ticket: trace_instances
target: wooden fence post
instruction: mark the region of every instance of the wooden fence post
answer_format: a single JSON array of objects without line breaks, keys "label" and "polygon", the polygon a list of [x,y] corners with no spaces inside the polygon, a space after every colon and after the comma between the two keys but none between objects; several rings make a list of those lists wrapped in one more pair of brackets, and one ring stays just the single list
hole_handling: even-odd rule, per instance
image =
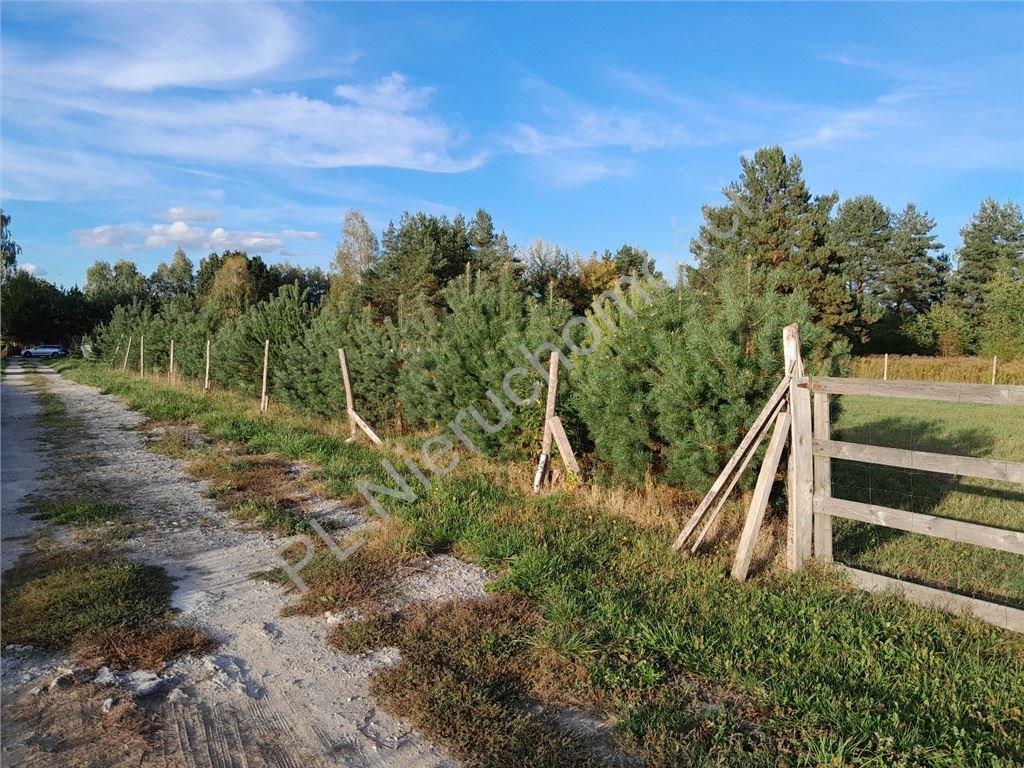
[{"label": "wooden fence post", "polygon": [[350,440],[354,439],[356,434],[356,424],[353,415],[355,413],[354,406],[354,401],[347,361],[347,356],[344,348],[338,348],[339,359],[343,380],[346,402],[346,408],[350,429]]},{"label": "wooden fence post", "polygon": [[534,478],[533,489],[535,493],[539,492],[550,472],[550,453],[553,435],[551,421],[555,414],[557,390],[559,355],[558,351],[552,351],[549,361],[549,371],[544,418],[542,441],[542,446]]},{"label": "wooden fence post", "polygon": [[888,361],[889,357],[888,353],[884,353],[883,376],[883,380],[888,380]]},{"label": "wooden fence post", "polygon": [[211,347],[210,339],[208,336],[206,344],[205,367],[204,386],[203,391],[205,395],[210,392],[210,369]]},{"label": "wooden fence post", "polygon": [[733,579],[744,582],[748,573],[758,532],[761,527],[772,487],[790,427],[790,416],[788,410],[782,410],[777,414],[774,428],[757,481],[746,520],[740,538],[735,561],[732,570]]},{"label": "wooden fence post", "polygon": [[261,403],[260,408],[261,412],[266,412],[268,408],[267,381],[268,377],[269,352],[270,342],[268,338],[265,343],[263,362]]},{"label": "wooden fence post", "polygon": [[130,336],[123,363],[122,370],[124,373],[127,369],[127,364],[131,350],[133,338],[134,337]]},{"label": "wooden fence post", "polygon": [[788,556],[788,564],[791,570],[798,571],[812,555],[812,539],[813,481],[812,420],[810,393],[806,386],[805,374],[800,351],[800,339],[798,326],[794,324],[784,328],[783,339],[787,370],[792,370],[789,395],[791,419],[791,438],[790,445],[793,472],[792,483],[792,498],[789,528],[792,533],[792,546]]},{"label": "wooden fence post", "polygon": [[139,365],[140,377],[144,379],[144,335],[140,335],[140,361]]},{"label": "wooden fence post", "polygon": [[355,438],[357,426],[364,433],[371,442],[378,446],[382,446],[383,442],[373,429],[359,416],[354,407],[354,400],[348,368],[346,354],[343,348],[338,348],[338,354],[345,388],[347,411],[350,428],[350,436],[345,442],[352,442]]},{"label": "wooden fence post", "polygon": [[170,342],[169,362],[168,377],[168,382],[173,385],[175,381],[174,374],[174,341],[173,338]]},{"label": "wooden fence post", "polygon": [[[824,562],[833,562],[832,532],[832,518],[829,514],[815,512],[813,520],[813,539],[814,557]],[[830,440],[830,397],[827,393],[815,392],[813,398],[813,436],[815,440]],[[828,456],[816,456],[814,458],[813,476],[815,497],[831,497],[831,460]]]},{"label": "wooden fence post", "polygon": [[997,362],[997,356],[993,356],[992,367],[991,382],[992,386],[996,384]]}]

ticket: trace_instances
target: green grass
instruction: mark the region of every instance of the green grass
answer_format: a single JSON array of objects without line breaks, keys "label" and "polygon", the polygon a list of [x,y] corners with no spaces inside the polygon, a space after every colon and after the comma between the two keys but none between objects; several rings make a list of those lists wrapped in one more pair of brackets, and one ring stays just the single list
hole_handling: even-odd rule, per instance
[{"label": "green grass", "polygon": [[[502,630],[502,611],[468,620],[466,642],[455,646],[431,626],[448,627],[443,613],[405,618],[403,649],[422,642],[409,664],[387,673],[379,692],[423,730],[441,740],[471,765],[511,765],[527,754],[535,764],[577,766],[583,758],[561,748],[571,736],[557,729],[538,731],[521,719],[530,698],[557,699],[556,690],[606,709],[618,720],[621,745],[641,755],[646,765],[1006,766],[1024,763],[1024,638],[978,622],[912,606],[895,598],[851,590],[832,572],[814,569],[796,575],[771,571],[744,585],[728,578],[731,550],[685,560],[670,551],[671,529],[641,528],[621,518],[602,515],[567,493],[534,497],[467,468],[438,481],[414,504],[383,500],[403,526],[394,543],[409,552],[454,552],[499,574],[494,591],[529,606],[531,615]],[[195,423],[213,437],[235,442],[254,453],[272,452],[321,464],[318,475],[339,499],[351,495],[360,477],[387,483],[378,452],[325,433],[282,408],[270,418],[259,415],[253,403],[228,393],[209,396],[132,379],[92,365],[62,361],[57,365],[78,380],[108,389],[151,417]],[[378,556],[368,544],[349,560],[343,574],[328,562],[304,572],[317,604],[332,606],[366,597],[353,581],[361,558]],[[351,647],[390,641],[380,626],[338,643]],[[574,670],[550,686],[534,680],[535,669]],[[857,411],[847,408],[844,429],[857,425]]]},{"label": "green grass", "polygon": [[[833,432],[839,439],[897,448],[1024,462],[1024,412],[1023,408],[843,396],[841,413]],[[837,556],[844,561],[876,572],[1024,606],[1024,567],[1017,555],[849,521],[835,520],[835,544]],[[847,461],[834,461],[833,466],[833,494],[839,497],[932,515],[1015,530],[1024,530],[1024,488],[996,481],[954,477]]]},{"label": "green grass", "polygon": [[281,502],[269,499],[246,499],[231,509],[232,518],[245,522],[249,522],[261,528],[274,531],[282,535],[288,536],[298,534],[310,534],[314,533],[307,518],[295,514],[284,506]]},{"label": "green grass", "polygon": [[43,518],[51,521],[59,525],[68,525],[82,527],[102,525],[108,522],[116,523],[125,521],[126,513],[122,507],[85,500],[64,499],[66,500],[46,501],[34,506],[35,511]]},{"label": "green grass", "polygon": [[68,649],[76,641],[96,633],[114,630],[141,630],[164,618],[170,609],[172,585],[162,568],[118,558],[107,559],[90,555],[75,555],[65,551],[45,561],[16,566],[14,574],[5,574],[5,587],[3,595],[3,642],[25,644],[52,650]]}]

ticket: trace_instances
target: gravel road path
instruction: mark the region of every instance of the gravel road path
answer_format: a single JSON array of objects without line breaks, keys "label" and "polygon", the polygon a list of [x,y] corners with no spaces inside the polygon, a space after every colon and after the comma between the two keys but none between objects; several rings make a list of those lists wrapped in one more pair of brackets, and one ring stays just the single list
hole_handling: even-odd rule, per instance
[{"label": "gravel road path", "polygon": [[[221,643],[214,655],[176,661],[152,684],[155,691],[144,698],[145,707],[160,714],[159,748],[146,755],[143,765],[206,768],[318,768],[322,766],[452,766],[456,762],[405,724],[379,709],[368,693],[368,677],[374,669],[397,660],[397,651],[386,649],[358,657],[340,654],[325,646],[326,619],[278,616],[287,599],[278,587],[250,579],[247,574],[276,565],[275,554],[280,542],[268,534],[241,529],[204,496],[204,484],[185,475],[180,461],[146,451],[143,416],[126,408],[118,398],[48,373],[46,386],[62,400],[69,414],[80,415],[83,428],[68,430],[58,445],[45,446],[36,420],[37,400],[16,363],[3,375],[3,566],[20,552],[33,523],[20,511],[28,494],[91,494],[123,506],[148,525],[126,545],[134,557],[164,566],[177,580],[175,603],[185,622],[193,622]],[[10,723],[5,723],[5,765],[63,765],[60,756],[46,751]],[[486,573],[456,561],[454,577],[451,562],[437,563],[438,579],[458,584],[459,596],[482,596]],[[5,652],[5,690],[28,685],[52,659],[15,664],[9,648]],[[450,597],[443,583],[417,585],[427,593]],[[47,470],[59,464],[59,477]]]}]

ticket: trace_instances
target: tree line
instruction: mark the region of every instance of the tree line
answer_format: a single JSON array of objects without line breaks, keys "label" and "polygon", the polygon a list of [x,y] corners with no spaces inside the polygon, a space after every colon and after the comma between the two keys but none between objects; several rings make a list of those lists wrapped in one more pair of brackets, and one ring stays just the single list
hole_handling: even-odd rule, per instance
[{"label": "tree line", "polygon": [[[842,374],[852,351],[876,349],[954,354],[975,350],[1007,357],[1024,356],[1022,269],[1024,265],[1024,226],[1019,205],[985,200],[963,232],[963,244],[951,258],[934,237],[935,221],[911,203],[895,214],[871,197],[812,196],[803,179],[800,161],[773,146],[741,160],[741,175],[726,189],[727,205],[706,208],[700,234],[691,245],[696,262],[670,282],[658,276],[647,252],[633,245],[584,257],[540,240],[517,250],[482,209],[472,219],[406,213],[377,237],[358,211],[348,212],[333,262],[327,272],[268,264],[242,251],[208,255],[196,270],[180,250],[146,279],[131,262],[97,263],[89,271],[81,299],[105,315],[89,335],[93,352],[113,366],[122,364],[129,340],[145,336],[147,370],[167,370],[170,341],[174,339],[176,367],[183,375],[201,377],[207,339],[212,343],[214,383],[255,393],[259,385],[264,341],[270,339],[270,395],[303,410],[329,417],[345,413],[336,348],[347,348],[359,412],[378,429],[399,433],[439,428],[468,408],[473,417],[462,425],[478,448],[496,455],[525,456],[534,450],[542,403],[511,407],[535,390],[553,344],[565,355],[559,412],[572,440],[590,458],[592,470],[617,481],[639,483],[653,477],[698,490],[718,468],[778,380],[782,365],[781,328],[798,321],[811,373]],[[503,390],[507,373],[518,366],[536,373]],[[642,291],[620,285],[620,275],[635,278],[653,273]]]}]

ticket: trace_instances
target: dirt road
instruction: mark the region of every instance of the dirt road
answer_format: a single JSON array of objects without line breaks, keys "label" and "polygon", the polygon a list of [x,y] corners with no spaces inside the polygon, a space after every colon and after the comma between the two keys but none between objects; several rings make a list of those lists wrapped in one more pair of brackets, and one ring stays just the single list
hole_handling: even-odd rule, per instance
[{"label": "dirt road", "polygon": [[[145,526],[124,544],[133,557],[163,566],[177,579],[175,601],[184,621],[196,624],[221,644],[214,655],[181,659],[162,671],[152,693],[138,700],[158,717],[159,733],[140,765],[259,768],[342,766],[450,766],[456,762],[407,726],[379,709],[368,693],[368,676],[375,668],[396,661],[397,651],[388,648],[359,658],[338,653],[325,646],[326,618],[279,617],[286,598],[278,587],[248,578],[252,572],[274,566],[278,541],[268,534],[242,529],[205,497],[203,484],[188,477],[177,460],[146,451],[145,418],[127,409],[118,398],[46,373],[45,384],[79,420],[77,428],[64,431],[55,445],[46,445],[36,417],[40,406],[19,365],[13,364],[3,375],[3,565],[7,568],[25,547],[25,537],[39,524],[23,514],[27,498],[87,494],[125,507]],[[60,754],[8,717],[4,722],[4,765],[66,765]],[[68,661],[8,647],[4,661],[4,690],[9,699]],[[467,565],[457,580],[465,597],[481,594],[486,575]],[[319,508],[335,503],[317,498]]]}]

